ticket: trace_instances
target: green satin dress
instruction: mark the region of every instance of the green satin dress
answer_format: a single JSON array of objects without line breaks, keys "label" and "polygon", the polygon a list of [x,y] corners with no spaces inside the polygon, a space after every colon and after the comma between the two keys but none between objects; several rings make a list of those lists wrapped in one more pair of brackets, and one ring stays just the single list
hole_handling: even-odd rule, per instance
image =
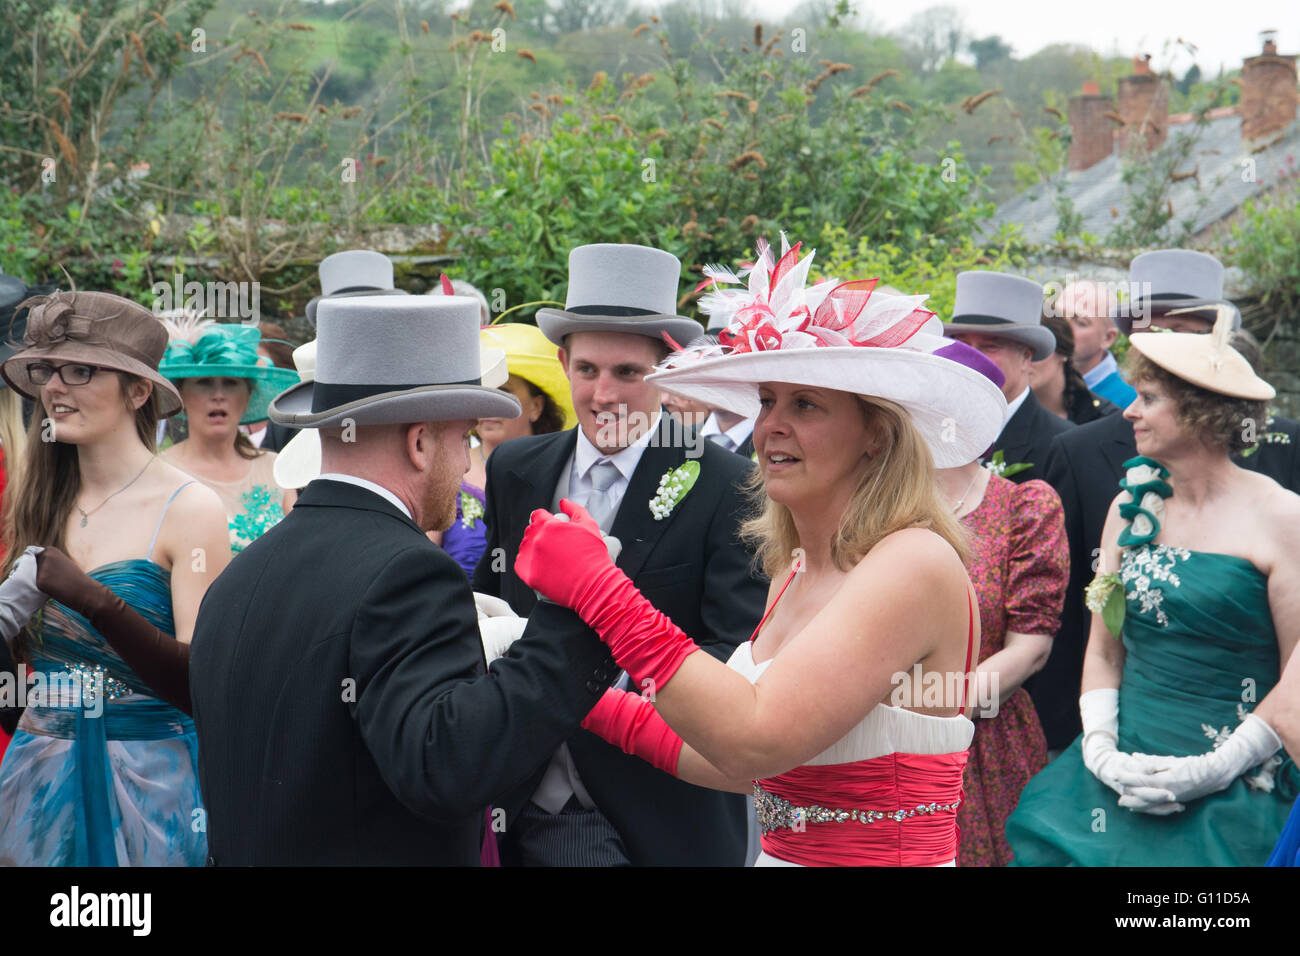
[{"label": "green satin dress", "polygon": [[[1267,578],[1243,557],[1188,550],[1151,543],[1160,530],[1154,517],[1131,503],[1120,512],[1131,519],[1139,511],[1151,518],[1145,536],[1127,535],[1138,544],[1123,549],[1120,574],[1126,601],[1122,638],[1127,653],[1119,693],[1119,751],[1155,755],[1188,756],[1207,752],[1220,744],[1278,681],[1279,653],[1267,596]],[[1120,808],[1117,794],[1099,781],[1082,763],[1081,738],[1029,782],[1006,827],[1017,866],[1263,866],[1279,837],[1300,785],[1300,773],[1284,751],[1234,780],[1225,790],[1188,803],[1184,811],[1161,817]]]}]

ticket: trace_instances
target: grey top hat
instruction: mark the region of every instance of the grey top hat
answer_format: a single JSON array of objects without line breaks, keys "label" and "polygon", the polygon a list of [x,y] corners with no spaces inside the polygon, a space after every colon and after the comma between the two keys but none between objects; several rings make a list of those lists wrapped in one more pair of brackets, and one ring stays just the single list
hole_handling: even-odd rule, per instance
[{"label": "grey top hat", "polygon": [[1224,267],[1215,256],[1194,250],[1166,249],[1147,252],[1134,258],[1130,265],[1130,286],[1141,290],[1133,300],[1117,307],[1113,316],[1118,327],[1126,334],[1131,332],[1135,316],[1176,312],[1205,319],[1207,332],[1216,320],[1219,305],[1227,305],[1234,309],[1233,330],[1241,329],[1241,314],[1223,297]]},{"label": "grey top hat", "polygon": [[537,312],[537,325],[551,342],[561,346],[565,336],[575,332],[608,331],[643,335],[662,341],[661,333],[665,332],[681,345],[698,336],[702,331],[699,321],[675,314],[681,268],[680,261],[670,253],[650,247],[630,244],[591,244],[574,248],[569,254],[569,277],[565,309],[542,308]]},{"label": "grey top hat", "polygon": [[268,410],[271,421],[300,428],[339,427],[349,420],[358,425],[393,424],[492,417],[513,418],[521,413],[520,403],[507,392],[481,384],[479,305],[472,297],[440,296],[365,296],[323,299],[320,304],[314,379],[285,390],[272,401]]},{"label": "grey top hat", "polygon": [[347,250],[328,256],[319,263],[318,270],[322,293],[308,302],[305,311],[309,322],[315,327],[319,302],[324,298],[342,296],[406,295],[406,291],[394,289],[394,271],[392,261],[386,256],[373,250]]},{"label": "grey top hat", "polygon": [[1041,324],[1044,291],[1039,284],[1023,277],[988,271],[966,271],[958,274],[952,321],[946,324],[944,330],[946,336],[957,332],[978,333],[1009,338],[1031,348],[1033,361],[1040,361],[1053,353],[1056,347],[1055,334]]}]

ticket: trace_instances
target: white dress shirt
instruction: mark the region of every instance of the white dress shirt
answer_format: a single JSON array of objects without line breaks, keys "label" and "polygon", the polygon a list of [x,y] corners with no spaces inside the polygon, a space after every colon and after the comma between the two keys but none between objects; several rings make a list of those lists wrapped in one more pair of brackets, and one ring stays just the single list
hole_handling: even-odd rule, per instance
[{"label": "white dress shirt", "polygon": [[1112,353],[1106,351],[1101,361],[1091,369],[1082,375],[1086,386],[1091,390],[1096,388],[1098,384],[1110,375],[1118,372],[1117,361]]},{"label": "white dress shirt", "polygon": [[611,455],[601,452],[587,437],[581,428],[577,429],[577,441],[574,453],[567,468],[562,470],[553,504],[558,509],[559,500],[564,497],[581,503],[585,501],[592,491],[591,470],[597,463],[604,461],[614,464],[620,476],[611,484],[606,493],[617,510],[631,477],[652,437],[658,433],[662,415],[661,411],[648,430],[630,445]]},{"label": "white dress shirt", "polygon": [[1008,402],[1004,420],[1004,426],[1015,414],[1024,403],[1030,391],[1027,385],[1023,392],[1014,399]]},{"label": "white dress shirt", "polygon": [[378,495],[391,503],[402,513],[413,520],[413,516],[405,504],[390,490],[372,481],[356,476],[339,473],[326,473],[318,476],[318,480],[328,480],[342,482],[366,489]]},{"label": "white dress shirt", "polygon": [[718,423],[716,413],[711,413],[701,427],[699,433],[702,438],[711,439],[711,436],[725,435],[731,442],[730,450],[736,452],[752,433],[756,422],[756,418],[746,418],[742,419],[730,428],[724,431]]},{"label": "white dress shirt", "polygon": [[[575,450],[570,460],[560,473],[552,503],[553,510],[558,510],[560,500],[566,498],[582,504],[592,491],[591,470],[598,462],[607,461],[615,465],[620,474],[606,492],[614,506],[609,523],[616,514],[631,477],[652,437],[657,434],[661,419],[657,417],[649,430],[634,443],[612,455],[606,455],[596,448],[579,426]],[[595,805],[582,782],[566,743],[560,743],[531,799],[541,809],[552,814],[559,813],[572,795],[587,810],[595,809]],[[625,672],[616,685],[627,690],[628,678]]]}]

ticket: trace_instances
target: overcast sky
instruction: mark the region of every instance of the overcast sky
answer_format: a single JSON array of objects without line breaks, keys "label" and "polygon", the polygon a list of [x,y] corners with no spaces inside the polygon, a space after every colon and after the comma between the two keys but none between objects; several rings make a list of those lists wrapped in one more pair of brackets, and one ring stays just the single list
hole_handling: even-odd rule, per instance
[{"label": "overcast sky", "polygon": [[[1102,52],[1126,55],[1149,52],[1157,69],[1169,68],[1180,74],[1195,60],[1206,74],[1216,73],[1221,65],[1238,68],[1244,58],[1261,52],[1260,30],[1277,29],[1279,53],[1300,53],[1300,0],[1241,0],[1235,4],[1212,0],[950,0],[947,4],[962,12],[967,32],[978,39],[996,33],[1013,46],[1016,58],[1023,58],[1052,43],[1078,43]],[[854,5],[874,29],[891,32],[904,26],[913,15],[937,3],[931,0],[856,0]],[[755,0],[754,7],[769,16],[780,15],[792,7],[790,0]],[[1179,37],[1198,46],[1195,58],[1176,50],[1173,41]],[[1161,53],[1167,40],[1170,48]]]}]

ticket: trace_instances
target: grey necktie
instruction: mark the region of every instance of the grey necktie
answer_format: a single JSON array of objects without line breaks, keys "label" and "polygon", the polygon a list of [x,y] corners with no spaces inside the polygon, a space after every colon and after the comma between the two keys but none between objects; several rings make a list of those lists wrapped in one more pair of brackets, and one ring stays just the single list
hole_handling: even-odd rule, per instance
[{"label": "grey necktie", "polygon": [[730,436],[725,433],[709,434],[707,438],[729,451],[735,451],[736,446]]},{"label": "grey necktie", "polygon": [[584,506],[603,531],[608,532],[617,506],[610,489],[620,475],[618,468],[611,461],[602,461],[594,465],[588,473],[592,484],[592,489]]}]

